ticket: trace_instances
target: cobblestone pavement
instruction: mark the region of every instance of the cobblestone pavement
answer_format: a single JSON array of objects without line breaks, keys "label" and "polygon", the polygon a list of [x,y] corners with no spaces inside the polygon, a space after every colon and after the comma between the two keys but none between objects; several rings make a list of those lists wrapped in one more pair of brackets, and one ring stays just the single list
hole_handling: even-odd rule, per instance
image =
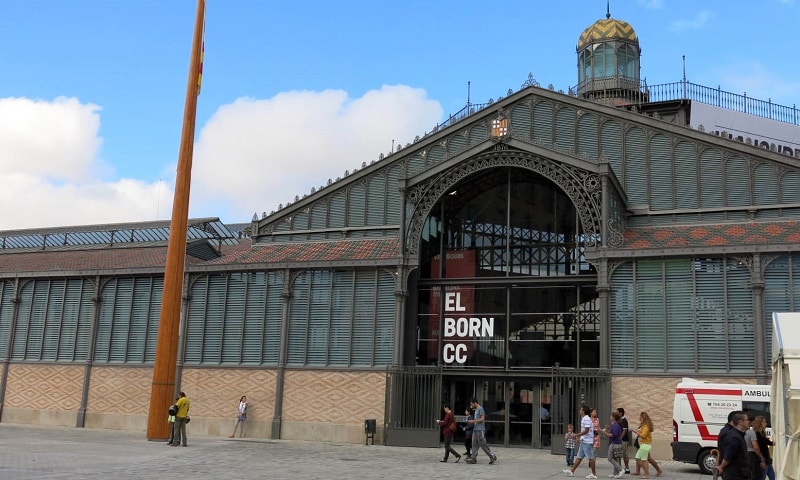
[{"label": "cobblestone pavement", "polygon": [[[220,479],[224,478],[317,479],[334,479],[351,478],[393,480],[426,479],[517,479],[524,480],[567,479],[561,471],[565,466],[564,456],[552,455],[546,451],[523,448],[492,448],[499,461],[491,466],[482,451],[475,466],[459,462],[439,463],[444,449],[398,447],[256,439],[235,439],[192,436],[189,428],[189,447],[169,447],[165,443],[147,441],[144,433],[101,430],[0,424],[0,480],[53,479]],[[696,466],[670,461],[660,462],[665,474],[660,479],[709,480],[710,476],[701,475]],[[606,480],[611,472],[611,465],[604,459],[597,459],[597,475],[602,480]],[[584,461],[574,478],[582,480],[589,470]],[[631,480],[639,477],[625,476]]]}]

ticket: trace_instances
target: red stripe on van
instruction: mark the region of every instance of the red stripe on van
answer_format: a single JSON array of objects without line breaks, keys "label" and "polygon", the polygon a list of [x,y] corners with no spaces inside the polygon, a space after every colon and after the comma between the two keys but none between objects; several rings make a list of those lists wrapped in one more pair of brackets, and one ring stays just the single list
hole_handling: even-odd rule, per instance
[{"label": "red stripe on van", "polygon": [[[730,390],[708,389],[677,389],[680,390],[687,390],[683,392],[679,391],[678,393],[686,393],[694,418],[698,423],[697,427],[701,437],[704,440],[711,441],[715,441],[718,439],[718,435],[710,433],[701,413],[699,406],[695,398],[694,394],[707,394],[711,393],[719,395],[733,395],[737,392]],[[739,395],[741,395],[741,390],[739,390]]]}]

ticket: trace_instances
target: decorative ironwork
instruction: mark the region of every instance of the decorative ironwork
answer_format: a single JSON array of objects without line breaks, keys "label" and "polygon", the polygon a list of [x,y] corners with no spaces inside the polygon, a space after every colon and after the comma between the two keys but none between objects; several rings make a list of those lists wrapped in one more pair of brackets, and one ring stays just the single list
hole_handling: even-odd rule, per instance
[{"label": "decorative ironwork", "polygon": [[626,206],[616,191],[609,189],[609,211],[607,214],[607,237],[606,242],[608,246],[617,248],[624,244],[624,234],[626,227]]},{"label": "decorative ironwork", "polygon": [[407,237],[407,250],[413,254],[418,253],[419,243],[424,224],[433,207],[446,192],[467,177],[479,171],[503,166],[523,168],[537,173],[557,184],[573,202],[585,231],[584,240],[586,246],[595,246],[600,238],[601,200],[602,192],[599,175],[571,166],[562,164],[521,151],[511,150],[498,150],[479,155],[427,182],[409,189],[407,198],[414,206],[413,214],[409,226],[410,233]]}]

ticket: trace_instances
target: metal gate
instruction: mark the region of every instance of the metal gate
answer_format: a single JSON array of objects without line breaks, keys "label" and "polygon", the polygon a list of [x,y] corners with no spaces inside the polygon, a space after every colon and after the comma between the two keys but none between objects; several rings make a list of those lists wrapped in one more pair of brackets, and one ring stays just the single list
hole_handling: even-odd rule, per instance
[{"label": "metal gate", "polygon": [[580,416],[578,411],[584,404],[597,410],[602,425],[608,422],[607,417],[610,413],[610,371],[598,369],[568,369],[556,367],[553,370],[553,401],[551,407],[552,453],[565,454],[564,439],[567,424],[572,423],[578,432],[580,424]]},{"label": "metal gate", "polygon": [[384,428],[384,445],[400,446],[439,447],[439,429],[434,422],[440,415],[441,407],[442,369],[437,366],[426,367],[418,366],[414,367],[388,367],[386,375],[386,384]]}]

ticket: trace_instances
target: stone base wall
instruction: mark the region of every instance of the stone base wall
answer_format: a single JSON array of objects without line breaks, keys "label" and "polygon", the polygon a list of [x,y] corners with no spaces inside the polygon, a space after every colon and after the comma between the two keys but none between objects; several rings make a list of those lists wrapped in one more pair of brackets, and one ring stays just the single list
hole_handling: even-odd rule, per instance
[{"label": "stone base wall", "polygon": [[[285,375],[283,407],[280,435],[281,439],[358,443],[364,442],[364,420],[375,419],[377,424],[376,442],[381,443],[385,403],[386,378],[384,372],[359,372],[324,370],[286,370]],[[257,438],[271,438],[275,411],[277,371],[273,369],[253,368],[192,368],[182,370],[181,387],[191,401],[189,435],[228,437],[233,432],[239,398],[245,394],[248,398],[248,418],[246,422],[246,436]],[[77,425],[86,366],[80,365],[55,365],[9,364],[1,422],[72,427]],[[152,367],[106,366],[92,367],[84,423],[84,427],[128,430],[146,432],[152,379]],[[672,414],[675,387],[682,377],[613,376],[611,407],[624,407],[631,426],[637,426],[640,411],[648,411],[655,424],[653,455],[658,460],[671,460]],[[754,378],[694,377],[716,383],[755,384]],[[601,411],[604,418],[609,414]]]},{"label": "stone base wall", "polygon": [[1,421],[9,423],[34,424],[57,426],[75,426],[80,405],[85,369],[83,365],[53,365],[9,364],[7,382]]},{"label": "stone base wall", "polygon": [[153,372],[152,367],[95,366],[91,373],[86,415],[84,427],[125,430],[132,430],[146,432]]},{"label": "stone base wall", "polygon": [[181,390],[185,392],[190,401],[190,412],[191,422],[187,428],[199,435],[229,437],[234,428],[238,405],[241,396],[247,395],[248,411],[246,423],[246,436],[258,438],[270,438],[275,406],[277,372],[273,370],[259,369],[205,368],[185,368],[182,375]]},{"label": "stone base wall", "polygon": [[[386,375],[382,372],[303,371],[302,371],[287,371],[285,382],[284,412],[281,438],[290,439],[331,441],[359,443],[364,441],[364,420],[376,418],[379,428],[383,423],[385,403]],[[381,435],[379,431],[375,436],[376,442],[380,444]]]},{"label": "stone base wall", "polygon": [[[375,418],[380,428],[384,414],[385,376],[384,372],[290,371],[286,371],[281,438],[290,439],[359,443],[364,440],[364,420]],[[259,368],[185,368],[181,374],[181,388],[191,401],[189,435],[228,437],[233,432],[239,400],[243,394],[248,397],[248,417],[246,423],[246,437],[271,438],[275,408],[277,371]],[[1,421],[11,423],[77,427],[86,366],[10,364]],[[137,367],[100,365],[91,369],[84,427],[138,431],[145,433],[147,428],[152,377],[152,366]]]}]

